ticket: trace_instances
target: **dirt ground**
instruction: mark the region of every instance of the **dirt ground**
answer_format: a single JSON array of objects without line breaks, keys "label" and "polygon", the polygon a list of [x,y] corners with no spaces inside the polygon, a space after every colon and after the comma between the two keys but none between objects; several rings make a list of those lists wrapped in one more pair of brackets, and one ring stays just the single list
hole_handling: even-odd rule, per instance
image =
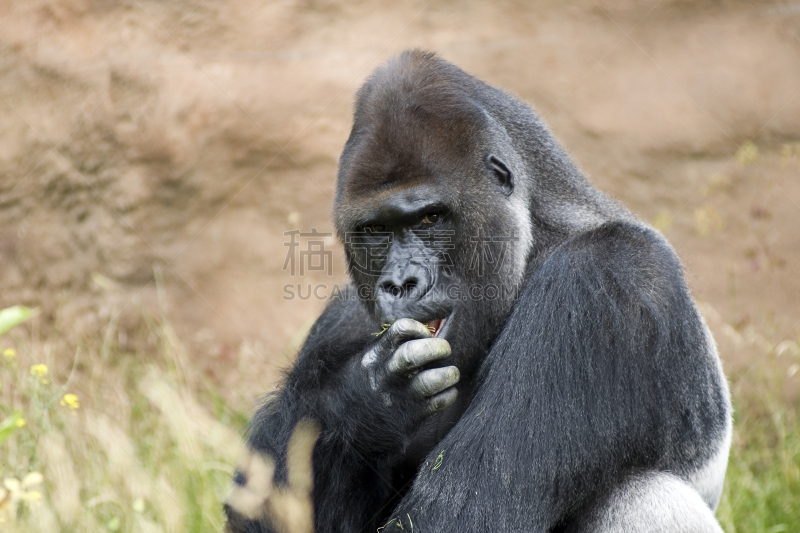
[{"label": "dirt ground", "polygon": [[[683,259],[692,288],[717,339],[728,372],[743,372],[765,345],[796,357],[800,312],[800,2],[626,0],[513,2],[441,1],[420,2],[242,1],[65,0],[0,1],[0,307],[21,303],[42,308],[41,333],[76,330],[90,342],[111,322],[119,324],[122,342],[144,313],[165,312],[177,327],[195,364],[222,386],[229,399],[244,407],[271,387],[325,300],[287,298],[287,284],[306,297],[309,284],[321,295],[345,277],[340,248],[330,237],[320,239],[331,254],[331,277],[325,271],[289,272],[287,230],[331,232],[330,207],[338,154],[348,135],[353,94],[371,70],[408,46],[430,49],[488,82],[511,91],[536,107],[595,183],[663,231]],[[786,392],[796,390],[800,373],[787,355]],[[69,369],[74,352],[64,352],[62,372]]]}]

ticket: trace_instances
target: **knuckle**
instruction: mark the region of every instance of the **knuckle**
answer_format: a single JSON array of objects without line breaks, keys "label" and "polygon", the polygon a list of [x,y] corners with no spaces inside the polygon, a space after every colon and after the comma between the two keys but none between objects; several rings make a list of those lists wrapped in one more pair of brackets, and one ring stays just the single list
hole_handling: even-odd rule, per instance
[{"label": "knuckle", "polygon": [[433,383],[430,376],[430,370],[419,374],[414,378],[411,386],[412,390],[420,396],[425,397],[431,396],[435,392],[433,389]]},{"label": "knuckle", "polygon": [[422,387],[428,396],[433,395],[441,389],[442,382],[441,378],[435,370],[431,370],[422,374],[420,382]]},{"label": "knuckle", "polygon": [[452,386],[458,381],[457,370],[453,372],[454,367],[448,367],[444,368],[438,368],[425,371],[417,375],[414,379],[413,387],[415,391],[425,396],[432,396]]},{"label": "knuckle", "polygon": [[457,397],[458,393],[456,389],[449,389],[429,399],[427,403],[428,409],[431,412],[435,412],[440,411],[452,404]]},{"label": "knuckle", "polygon": [[430,343],[430,339],[417,339],[419,340],[414,340],[407,343],[408,349],[409,359],[419,362],[428,360],[430,355],[434,352],[435,346]]},{"label": "knuckle", "polygon": [[395,321],[390,328],[392,330],[396,333],[399,333],[415,329],[416,321],[412,319],[408,318],[402,318]]},{"label": "knuckle", "polygon": [[429,362],[449,355],[449,345],[442,345],[441,343],[433,342],[437,339],[415,339],[407,342],[401,345],[395,352],[393,359],[393,366],[400,370],[409,370],[417,367]]},{"label": "knuckle", "polygon": [[431,400],[430,404],[433,410],[436,411],[442,410],[445,406],[446,408],[446,403],[444,398],[435,398]]},{"label": "knuckle", "polygon": [[414,347],[415,352],[422,356],[434,356],[446,354],[450,355],[450,347],[448,342],[442,339],[434,338],[430,338],[426,339],[420,339],[408,342]]},{"label": "knuckle", "polygon": [[[427,363],[448,357],[451,353],[451,349],[449,343],[443,339],[431,338],[411,340],[402,344],[397,348],[389,359],[388,364],[388,371],[394,373],[403,373],[412,371]],[[454,367],[447,367],[449,372],[448,377],[454,370],[456,373],[455,381],[457,381],[458,370]],[[448,379],[452,379],[445,376],[442,376]]]},{"label": "knuckle", "polygon": [[411,386],[411,393],[418,398],[426,398],[430,395],[424,383],[420,381],[414,381]]},{"label": "knuckle", "polygon": [[361,361],[363,367],[370,367],[376,364],[378,360],[379,354],[377,350],[373,348],[365,353]]},{"label": "knuckle", "polygon": [[430,336],[429,330],[421,323],[415,320],[408,318],[401,318],[394,322],[390,328],[393,337],[396,338],[400,337],[417,336],[423,337]]},{"label": "knuckle", "polygon": [[408,350],[402,347],[395,351],[389,362],[389,372],[401,372],[409,370],[414,367],[408,356]]}]

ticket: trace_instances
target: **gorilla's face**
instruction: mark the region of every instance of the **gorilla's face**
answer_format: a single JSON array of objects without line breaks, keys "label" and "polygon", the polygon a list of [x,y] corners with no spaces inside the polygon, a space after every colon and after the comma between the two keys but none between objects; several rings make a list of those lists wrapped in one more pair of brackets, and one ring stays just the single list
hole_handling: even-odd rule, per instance
[{"label": "gorilla's face", "polygon": [[449,340],[463,373],[478,365],[513,307],[521,283],[526,243],[520,243],[519,214],[513,210],[511,174],[505,164],[496,156],[473,151],[466,157],[457,150],[445,150],[432,143],[420,143],[413,153],[399,153],[393,143],[371,148],[377,139],[366,138],[349,162],[344,155],[339,180],[344,179],[335,208],[337,228],[344,244],[350,272],[360,297],[374,315],[376,332],[399,318],[411,318],[428,325],[434,334]]},{"label": "gorilla's face", "polygon": [[370,307],[379,324],[387,324],[401,318],[412,318],[428,325],[436,335],[444,331],[450,316],[461,300],[460,290],[464,285],[464,278],[453,257],[458,227],[458,218],[444,198],[438,195],[435,188],[420,186],[408,189],[398,188],[382,196],[373,209],[366,210],[360,218],[364,220],[344,235],[350,272],[358,288],[358,294]]}]

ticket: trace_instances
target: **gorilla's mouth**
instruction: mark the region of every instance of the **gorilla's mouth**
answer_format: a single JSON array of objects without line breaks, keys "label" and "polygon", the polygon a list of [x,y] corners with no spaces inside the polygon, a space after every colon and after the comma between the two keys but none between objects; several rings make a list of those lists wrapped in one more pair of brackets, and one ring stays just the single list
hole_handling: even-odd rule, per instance
[{"label": "gorilla's mouth", "polygon": [[441,332],[447,318],[446,316],[445,318],[433,320],[427,323],[426,325],[431,332],[433,337],[437,337],[440,332]]}]

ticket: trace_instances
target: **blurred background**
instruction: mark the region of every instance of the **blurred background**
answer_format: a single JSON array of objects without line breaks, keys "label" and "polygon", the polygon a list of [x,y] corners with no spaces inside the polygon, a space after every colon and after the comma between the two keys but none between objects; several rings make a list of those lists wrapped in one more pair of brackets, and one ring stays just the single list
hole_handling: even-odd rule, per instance
[{"label": "blurred background", "polygon": [[[275,385],[325,301],[309,294],[325,295],[346,276],[340,247],[331,236],[330,210],[338,155],[349,133],[354,92],[373,69],[406,47],[428,48],[489,83],[512,92],[536,108],[592,180],[666,235],[682,258],[693,293],[716,338],[734,397],[737,427],[725,496],[718,514],[726,531],[800,532],[800,431],[797,418],[800,354],[800,2],[728,0],[422,1],[406,2],[153,0],[31,0],[0,2],[0,309],[20,304],[37,310],[32,317],[0,338],[0,477],[13,480],[0,491],[0,521],[22,531],[213,531],[222,529],[220,508],[245,423],[260,398]],[[288,231],[312,232],[318,230],[331,269],[291,271]]]}]

